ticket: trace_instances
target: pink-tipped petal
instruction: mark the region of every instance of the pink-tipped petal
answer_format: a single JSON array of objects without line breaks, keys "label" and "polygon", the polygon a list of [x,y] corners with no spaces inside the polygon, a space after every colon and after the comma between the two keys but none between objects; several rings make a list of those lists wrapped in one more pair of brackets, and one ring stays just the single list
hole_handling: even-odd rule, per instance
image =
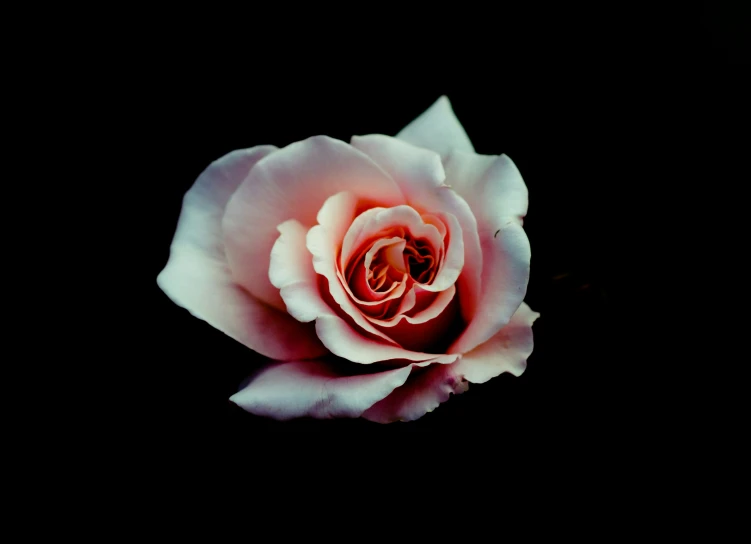
[{"label": "pink-tipped petal", "polygon": [[249,413],[281,420],[287,420],[300,417],[311,417],[320,419],[335,418],[358,418],[366,410],[387,396],[396,388],[404,384],[410,373],[410,367],[391,369],[371,374],[349,375],[341,366],[320,360],[287,362],[268,365],[252,377],[249,384],[229,399]]},{"label": "pink-tipped petal", "polygon": [[469,381],[473,383],[483,383],[505,372],[520,376],[526,368],[527,360],[534,348],[532,325],[540,314],[531,310],[527,303],[522,303],[510,322],[494,336],[489,340],[463,356],[461,360],[451,366],[457,375],[462,375]]},{"label": "pink-tipped petal", "polygon": [[469,152],[475,152],[471,142],[464,129],[454,113],[449,100],[446,96],[441,96],[434,104],[398,133],[396,137],[412,144],[432,150],[442,155],[446,154],[452,149],[459,149]]},{"label": "pink-tipped petal", "polygon": [[363,418],[379,423],[389,423],[397,421],[413,421],[432,411],[442,403],[447,401],[452,394],[460,394],[468,390],[468,383],[454,371],[455,364],[431,365],[423,369],[413,368],[413,373],[404,385],[396,389],[388,396],[362,413]]},{"label": "pink-tipped petal", "polygon": [[323,136],[316,136],[280,149],[266,159],[258,162],[229,201],[222,223],[229,263],[235,280],[257,298],[283,311],[285,307],[278,289],[272,285],[268,277],[271,250],[278,237],[276,226],[289,219],[295,219],[307,228],[316,224],[316,216],[328,197],[343,191],[350,191],[360,200],[388,207],[404,204],[404,198],[395,182],[366,155],[346,143]]},{"label": "pink-tipped petal", "polygon": [[234,151],[212,163],[199,177],[185,196],[176,232],[171,245],[169,260],[157,279],[158,285],[175,303],[229,336],[267,357],[282,360],[318,357],[326,353],[326,349],[319,341],[312,326],[299,323],[288,315],[264,304],[235,284],[225,257],[222,235],[221,220],[228,201],[249,170],[260,160],[276,149],[271,145]]}]

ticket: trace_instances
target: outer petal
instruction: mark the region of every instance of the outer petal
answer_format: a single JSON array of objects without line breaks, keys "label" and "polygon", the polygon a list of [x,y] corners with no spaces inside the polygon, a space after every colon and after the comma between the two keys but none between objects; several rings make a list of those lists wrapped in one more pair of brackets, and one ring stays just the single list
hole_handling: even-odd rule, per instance
[{"label": "outer petal", "polygon": [[482,282],[482,297],[475,316],[470,320],[468,328],[451,348],[465,353],[491,338],[507,323],[525,296],[531,256],[529,242],[521,226],[528,207],[528,193],[527,188],[516,166],[507,156],[484,156],[453,149],[444,163],[448,181],[470,205],[476,218],[483,253]]},{"label": "outer petal", "polygon": [[371,135],[352,138],[352,145],[365,153],[386,170],[399,185],[409,204],[422,213],[432,213],[441,212],[451,214],[457,219],[462,231],[464,259],[465,265],[457,284],[462,304],[462,316],[467,323],[473,318],[480,291],[480,279],[483,266],[483,255],[481,250],[476,219],[470,206],[448,183],[440,158],[436,153],[384,135]]},{"label": "outer petal", "polygon": [[449,155],[444,164],[446,172],[446,183],[450,184],[470,205],[480,227],[494,232],[503,223],[511,219],[521,224],[528,208],[528,190],[518,169],[507,155],[494,156],[480,155],[454,150]]},{"label": "outer petal", "polygon": [[276,226],[289,219],[295,219],[308,228],[316,223],[316,215],[328,197],[342,191],[351,191],[358,199],[389,207],[404,204],[404,198],[395,182],[366,155],[347,144],[324,136],[317,136],[285,147],[257,164],[229,201],[223,220],[223,227],[228,258],[235,280],[262,301],[283,310],[284,306],[279,292],[267,278],[271,250],[278,236]]},{"label": "outer petal", "polygon": [[517,222],[508,222],[494,233],[487,230],[480,230],[480,236],[484,258],[482,277],[483,292],[474,317],[460,337],[448,348],[452,352],[466,353],[490,339],[508,323],[524,299],[529,278],[531,253],[529,241],[522,227]]},{"label": "outer petal", "polygon": [[427,110],[396,135],[398,138],[418,146],[430,149],[444,156],[452,149],[459,149],[469,152],[475,152],[469,138],[454,113],[447,97],[442,96]]},{"label": "outer petal", "polygon": [[451,394],[460,394],[467,390],[469,384],[454,372],[453,368],[455,364],[447,365],[432,365],[422,370],[417,371],[404,385],[398,388],[386,398],[372,406],[362,414],[363,418],[380,423],[390,423],[396,421],[413,421],[432,411],[442,403],[448,400]]},{"label": "outer petal", "polygon": [[241,181],[256,162],[276,149],[271,145],[233,152],[212,163],[199,177],[185,196],[176,232],[171,245],[170,258],[157,279],[158,285],[174,302],[233,338],[265,356],[280,360],[318,357],[326,352],[310,326],[297,322],[288,315],[271,308],[254,298],[234,283],[225,257],[222,239],[221,220],[226,204]]},{"label": "outer petal", "polygon": [[[451,364],[431,365],[418,374],[410,376],[403,386],[395,389],[393,393],[364,412],[361,417],[380,423],[387,423],[397,421],[412,421],[433,410],[441,403],[449,399],[451,394],[459,394],[467,390],[468,382],[483,383],[504,372],[509,372],[517,376],[521,375],[526,367],[526,359],[531,355],[533,348],[532,324],[539,315],[528,307],[523,302],[509,324],[489,341]],[[425,365],[425,363],[413,363],[412,370]]]},{"label": "outer petal", "polygon": [[532,324],[538,318],[540,314],[531,310],[527,304],[522,303],[510,322],[493,337],[483,344],[463,356],[463,358],[452,366],[454,372],[473,383],[483,383],[505,372],[509,372],[516,376],[520,376],[526,368],[527,360],[533,350],[533,337]]},{"label": "outer petal", "polygon": [[339,417],[358,418],[366,410],[389,394],[406,381],[410,373],[410,367],[397,368],[371,374],[357,375],[342,374],[343,369],[333,363],[318,360],[277,363],[267,366],[251,378],[249,384],[229,399],[245,410],[257,415],[283,420],[306,416],[323,419]]}]

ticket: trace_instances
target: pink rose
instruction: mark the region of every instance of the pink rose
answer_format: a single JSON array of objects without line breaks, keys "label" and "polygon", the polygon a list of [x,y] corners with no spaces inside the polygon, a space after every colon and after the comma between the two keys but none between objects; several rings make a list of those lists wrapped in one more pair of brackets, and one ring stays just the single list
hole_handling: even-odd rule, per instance
[{"label": "pink rose", "polygon": [[320,135],[284,147],[262,146],[232,152],[209,165],[186,194],[167,265],[156,280],[173,302],[271,360],[230,400],[251,413],[282,420],[298,417],[362,417],[377,422],[414,421],[472,383],[482,383],[506,371],[519,377],[533,348],[532,323],[539,316],[523,303],[529,277],[530,245],[522,226],[528,203],[527,187],[509,157],[477,155],[445,96],[393,138],[382,135],[354,136],[349,144]]}]

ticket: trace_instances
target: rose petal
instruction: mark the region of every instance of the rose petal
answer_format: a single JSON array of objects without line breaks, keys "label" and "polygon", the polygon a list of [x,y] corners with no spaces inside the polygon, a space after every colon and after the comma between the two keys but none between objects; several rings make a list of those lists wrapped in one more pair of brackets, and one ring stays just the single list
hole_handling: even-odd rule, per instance
[{"label": "rose petal", "polygon": [[[327,199],[317,216],[317,221],[329,233],[332,240],[341,242],[335,244],[337,250],[341,249],[343,239],[353,223],[359,203],[353,193],[343,192]],[[380,293],[373,296],[373,301],[388,301],[403,295],[405,285],[398,285],[388,293]],[[336,270],[340,281],[347,293],[353,300],[358,301],[358,299],[350,288],[347,279],[344,275],[345,268],[340,268]],[[365,290],[370,290],[364,277],[366,272],[363,268],[361,278],[365,285]],[[362,300],[357,303],[368,305],[374,302]]]},{"label": "rose petal", "polygon": [[424,363],[413,363],[412,368],[427,366],[421,373],[411,376],[405,383],[388,396],[365,411],[361,417],[380,423],[388,423],[396,421],[412,421],[433,410],[441,403],[449,399],[451,394],[459,394],[467,390],[468,382],[483,383],[504,372],[509,372],[517,376],[521,375],[526,367],[526,361],[533,351],[532,325],[539,314],[531,310],[528,305],[522,303],[519,309],[506,327],[490,340],[471,352],[466,354],[451,364],[431,365]]},{"label": "rose petal", "polygon": [[373,291],[368,283],[367,276],[367,271],[364,266],[356,265],[361,270],[355,270],[351,278],[352,286],[347,282],[345,276],[338,270],[337,275],[345,290],[356,305],[365,311],[374,311],[384,304],[403,295],[406,289],[406,276],[403,276],[404,280],[397,284],[396,281],[388,290],[380,292]]},{"label": "rose petal", "polygon": [[335,315],[327,315],[316,318],[316,331],[323,344],[335,355],[356,363],[365,364],[401,359],[409,361],[424,361],[432,358],[437,362],[443,364],[455,361],[458,354],[432,354],[408,350],[398,346],[381,343],[370,339],[357,332],[341,318]]},{"label": "rose petal", "polygon": [[531,310],[527,303],[522,303],[508,324],[489,340],[463,356],[461,360],[451,366],[456,375],[462,375],[469,381],[473,383],[483,383],[505,372],[520,376],[526,368],[527,360],[533,350],[533,336],[532,325],[540,314]]},{"label": "rose petal", "polygon": [[371,374],[357,375],[342,374],[343,369],[331,363],[320,360],[287,362],[268,365],[250,379],[250,383],[229,399],[238,406],[253,414],[283,420],[306,416],[320,419],[341,417],[356,418],[373,405],[387,396],[396,388],[404,384],[410,373],[410,367],[392,369]]},{"label": "rose petal", "polygon": [[477,232],[477,222],[470,206],[451,186],[442,167],[440,158],[436,153],[387,136],[379,135],[352,137],[352,145],[365,153],[381,166],[399,185],[409,204],[423,214],[440,212],[454,216],[461,227],[463,243],[464,267],[461,275],[457,281],[457,286],[462,303],[462,316],[467,323],[473,318],[480,291],[480,279],[483,266],[483,257]]},{"label": "rose petal", "polygon": [[268,277],[271,250],[278,236],[276,226],[289,219],[295,219],[308,228],[316,223],[316,215],[328,197],[345,190],[354,194],[357,199],[388,207],[403,204],[404,199],[395,182],[366,155],[347,144],[324,136],[317,136],[285,147],[257,164],[229,201],[222,223],[229,263],[235,280],[262,301],[283,310],[284,305],[278,290],[271,283]]},{"label": "rose petal", "polygon": [[482,277],[483,291],[475,315],[465,330],[449,349],[453,352],[466,353],[488,340],[508,323],[524,299],[529,278],[531,253],[529,241],[522,226],[515,222],[508,222],[497,230],[495,234],[487,230],[479,231],[484,258]]},{"label": "rose petal", "polygon": [[443,245],[443,238],[440,232],[434,225],[424,223],[418,212],[406,204],[389,208],[378,207],[367,210],[355,217],[341,242],[341,255],[339,259],[340,270],[346,270],[350,261],[369,239],[374,239],[384,231],[392,228],[408,231],[416,238],[424,238],[436,249]]},{"label": "rose petal", "polygon": [[[336,262],[336,253],[339,243],[325,227],[319,224],[309,230],[306,237],[306,247],[313,257],[313,267],[316,273],[326,278],[330,295],[346,314],[362,329],[390,343],[395,343],[384,334],[373,327],[356,306],[344,287],[337,273]],[[341,193],[330,198],[335,200],[343,198]]]},{"label": "rose petal", "polygon": [[[403,320],[411,324],[421,324],[433,320],[442,313],[453,299],[457,290],[453,285],[445,290],[435,294],[433,299],[429,305],[412,315],[405,315],[401,312],[390,319],[385,320],[381,319],[369,318],[372,323],[385,327],[394,327]],[[403,309],[402,311],[409,311],[412,307]],[[412,292],[414,294],[414,286]]]},{"label": "rose petal", "polygon": [[464,129],[454,113],[449,100],[446,96],[441,96],[434,104],[397,134],[397,138],[421,147],[430,149],[442,155],[446,154],[452,149],[459,149],[469,152],[475,152],[471,142]]},{"label": "rose petal", "polygon": [[306,246],[306,238],[307,230],[299,221],[292,219],[280,224],[277,229],[280,234],[271,251],[269,271],[269,278],[272,285],[279,289],[287,310],[294,318],[302,322],[310,322],[323,313],[331,311],[321,297],[318,290],[317,277],[312,264],[312,256]]},{"label": "rose petal", "polygon": [[459,319],[459,298],[454,296],[455,288],[451,288],[438,294],[428,307],[412,316],[404,315],[394,319],[391,323],[378,323],[378,327],[404,348],[422,352],[429,351],[444,354],[452,339],[456,337],[463,322]]},{"label": "rose petal", "polygon": [[507,155],[494,156],[480,155],[454,150],[449,155],[445,163],[447,182],[468,202],[474,213],[480,227],[495,232],[499,225],[512,219],[522,224],[528,208],[528,190],[518,169],[511,159]]},{"label": "rose petal", "polygon": [[[303,247],[314,249],[310,252],[326,262],[329,275],[333,260],[335,243],[329,238],[322,225],[318,225],[305,234],[305,227],[296,221],[288,221],[279,226],[280,236],[273,248],[269,272],[269,276],[280,291],[289,313],[298,319],[306,321],[316,320],[316,333],[326,347],[335,355],[356,363],[368,364],[394,359],[402,359],[412,361],[423,361],[435,358],[440,361],[453,361],[457,356],[444,356],[407,350],[388,339],[388,344],[367,338],[336,314],[335,310],[322,297],[313,263],[309,261],[302,251]],[[381,338],[389,338],[369,324],[361,314],[352,309],[349,297],[345,295],[342,300],[352,314],[360,317],[357,323],[363,322]],[[341,286],[338,279],[334,274],[333,279],[327,278],[330,284]],[[346,195],[338,194],[331,199],[347,199]],[[342,291],[331,288],[332,296],[334,291],[341,297]]]},{"label": "rose petal", "polygon": [[[406,287],[406,269],[404,265],[403,251],[406,244],[404,238],[393,237],[379,239],[367,251],[361,264],[357,261],[354,266],[354,272],[350,279],[352,283],[346,281],[346,277],[339,270],[337,275],[345,288],[359,306],[370,306],[374,309],[383,305],[384,301],[392,300],[402,295]],[[395,270],[399,272],[399,280],[392,283],[390,287],[382,291],[374,291],[368,280],[368,275],[372,268],[372,262],[375,256],[379,251],[383,251],[383,256],[388,264]]]},{"label": "rose petal", "polygon": [[449,233],[449,240],[444,254],[443,261],[439,266],[439,269],[432,282],[428,284],[422,283],[418,284],[427,291],[439,292],[449,288],[455,284],[462,273],[465,262],[465,247],[462,229],[456,217],[448,213],[442,213],[441,215]]},{"label": "rose petal", "polygon": [[313,326],[303,324],[255,299],[234,283],[225,257],[222,238],[221,219],[227,202],[247,172],[261,159],[276,149],[272,146],[262,146],[245,150],[234,151],[212,163],[199,177],[184,197],[180,217],[171,247],[169,260],[157,279],[158,285],[175,303],[229,336],[265,356],[281,360],[319,357],[327,352],[316,336]]},{"label": "rose petal", "polygon": [[453,371],[454,364],[433,365],[418,371],[413,367],[414,375],[411,375],[404,385],[394,390],[389,396],[373,405],[362,414],[363,418],[380,423],[390,423],[396,421],[413,421],[432,411],[442,403],[448,400],[451,394],[460,394],[468,390],[468,383]]},{"label": "rose petal", "polygon": [[453,150],[445,162],[447,180],[469,203],[477,219],[478,230],[484,259],[482,271],[482,298],[479,303],[476,314],[469,322],[468,328],[451,348],[464,353],[485,342],[506,325],[524,298],[529,277],[529,269],[531,254],[529,242],[521,224],[527,209],[527,189],[518,170],[510,159],[504,155],[498,157],[484,156]]}]

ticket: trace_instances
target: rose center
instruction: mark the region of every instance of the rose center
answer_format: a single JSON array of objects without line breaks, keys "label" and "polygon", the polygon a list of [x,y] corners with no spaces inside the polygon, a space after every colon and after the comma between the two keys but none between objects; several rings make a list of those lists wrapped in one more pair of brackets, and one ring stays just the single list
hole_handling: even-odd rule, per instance
[{"label": "rose center", "polygon": [[418,240],[408,239],[404,250],[405,262],[410,275],[416,282],[426,284],[431,283],[435,275],[435,260],[430,250],[428,243],[423,240]]},{"label": "rose center", "polygon": [[376,292],[381,292],[389,290],[395,282],[401,281],[404,273],[408,273],[415,282],[427,284],[433,281],[435,274],[435,259],[432,253],[428,242],[421,239],[415,239],[408,235],[403,238],[404,247],[402,251],[400,245],[392,244],[377,250],[373,256],[367,271],[367,280],[371,289]]},{"label": "rose center", "polygon": [[390,290],[394,284],[401,281],[406,270],[403,253],[399,243],[391,243],[377,250],[373,256],[372,260],[367,268],[367,280],[371,289],[376,292],[382,292]]}]

